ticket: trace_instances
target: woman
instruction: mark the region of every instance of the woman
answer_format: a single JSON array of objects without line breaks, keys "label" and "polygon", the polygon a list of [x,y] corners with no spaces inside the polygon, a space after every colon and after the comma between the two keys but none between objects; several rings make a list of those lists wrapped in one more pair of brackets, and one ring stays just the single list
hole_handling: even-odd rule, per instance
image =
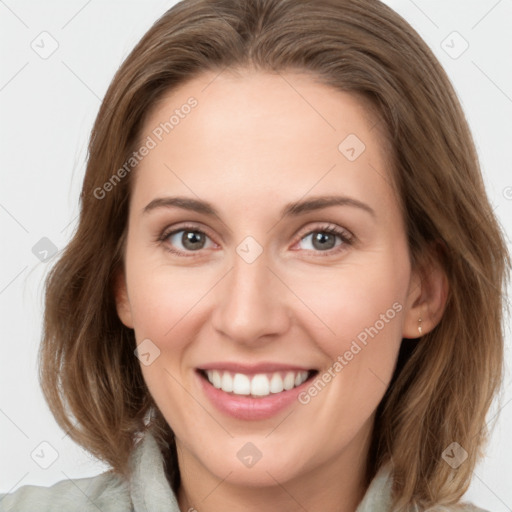
[{"label": "woman", "polygon": [[92,132],[78,230],[47,280],[44,337],[40,352],[42,389],[59,425],[92,454],[111,465],[113,470],[81,482],[62,481],[47,489],[26,485],[0,502],[6,510],[84,510],[288,510],[335,511],[476,510],[460,503],[487,436],[485,416],[500,384],[503,364],[502,292],[510,264],[504,240],[486,196],[471,135],[452,86],[430,49],[404,20],[377,0],[253,0],[185,0],[163,14],[120,67],[105,97]]}]

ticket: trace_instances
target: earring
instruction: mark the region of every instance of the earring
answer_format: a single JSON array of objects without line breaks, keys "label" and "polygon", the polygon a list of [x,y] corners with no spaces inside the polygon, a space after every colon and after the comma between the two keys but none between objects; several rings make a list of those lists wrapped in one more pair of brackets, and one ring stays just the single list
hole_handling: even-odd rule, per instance
[{"label": "earring", "polygon": [[422,328],[421,323],[422,321],[421,316],[418,320],[419,324],[418,326],[418,330],[420,335],[422,334]]}]

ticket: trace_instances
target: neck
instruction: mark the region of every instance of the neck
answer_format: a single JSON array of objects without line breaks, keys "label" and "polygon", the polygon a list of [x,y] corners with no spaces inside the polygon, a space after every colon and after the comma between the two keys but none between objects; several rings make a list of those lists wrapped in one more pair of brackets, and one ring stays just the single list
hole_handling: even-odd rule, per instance
[{"label": "neck", "polygon": [[361,501],[367,489],[366,474],[366,458],[369,447],[371,428],[362,430],[342,452],[316,466],[312,466],[308,471],[304,470],[291,479],[280,481],[267,472],[266,485],[242,485],[229,477],[235,473],[230,471],[224,478],[220,478],[210,472],[197,458],[178,442],[178,458],[181,476],[181,484],[177,494],[181,512],[215,512],[219,510],[226,512],[237,512],[241,510],[249,512],[296,512],[300,510],[321,510],[325,512],[354,512]]}]

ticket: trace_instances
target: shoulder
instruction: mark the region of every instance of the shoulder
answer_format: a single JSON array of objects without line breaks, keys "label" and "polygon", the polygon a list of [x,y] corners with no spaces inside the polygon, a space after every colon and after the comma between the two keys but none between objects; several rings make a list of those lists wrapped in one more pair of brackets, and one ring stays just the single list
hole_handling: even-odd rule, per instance
[{"label": "shoulder", "polygon": [[158,444],[150,430],[135,443],[130,459],[131,472],[129,478],[125,479],[111,470],[88,478],[62,480],[49,487],[26,485],[9,494],[0,494],[0,512],[132,512],[136,510],[169,510],[169,512],[179,512],[178,502],[167,480],[164,469],[164,460]]},{"label": "shoulder", "polygon": [[429,508],[424,512],[490,512],[486,509],[482,509],[468,502],[460,502],[456,504],[451,506],[441,506],[441,505],[434,507]]},{"label": "shoulder", "polygon": [[486,509],[483,509],[476,506],[471,503],[467,502],[460,502],[455,505],[449,506],[441,506],[430,508],[425,512],[490,512]]},{"label": "shoulder", "polygon": [[103,512],[126,512],[132,510],[128,483],[112,472],[108,471],[99,475],[87,478],[72,479],[60,481],[48,487],[32,485],[26,485],[9,494],[0,494],[0,512],[32,512],[36,510],[40,512],[72,512],[76,511],[85,512],[101,510]]},{"label": "shoulder", "polygon": [[[393,473],[391,464],[389,463],[381,467],[370,484],[364,497],[355,512],[392,512],[392,485]],[[453,505],[437,505],[426,509],[422,509],[423,512],[491,512],[486,509],[480,508],[468,502],[463,501]],[[418,508],[411,507],[410,512],[418,512]]]}]

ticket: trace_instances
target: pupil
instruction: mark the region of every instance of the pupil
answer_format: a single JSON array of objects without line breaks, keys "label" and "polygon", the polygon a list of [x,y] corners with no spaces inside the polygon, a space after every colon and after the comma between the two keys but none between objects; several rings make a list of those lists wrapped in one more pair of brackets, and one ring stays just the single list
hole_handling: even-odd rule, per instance
[{"label": "pupil", "polygon": [[196,232],[192,232],[190,231],[184,233],[183,240],[182,240],[184,247],[186,247],[192,249],[197,249],[197,243],[202,241],[202,235]]},{"label": "pupil", "polygon": [[[334,238],[332,234],[325,234],[320,232],[319,231],[313,239],[313,245],[317,248],[325,249],[325,248],[329,249],[334,247]],[[328,237],[332,238],[331,239],[331,244],[325,242]],[[320,245],[318,247],[314,244],[318,241]]]}]

